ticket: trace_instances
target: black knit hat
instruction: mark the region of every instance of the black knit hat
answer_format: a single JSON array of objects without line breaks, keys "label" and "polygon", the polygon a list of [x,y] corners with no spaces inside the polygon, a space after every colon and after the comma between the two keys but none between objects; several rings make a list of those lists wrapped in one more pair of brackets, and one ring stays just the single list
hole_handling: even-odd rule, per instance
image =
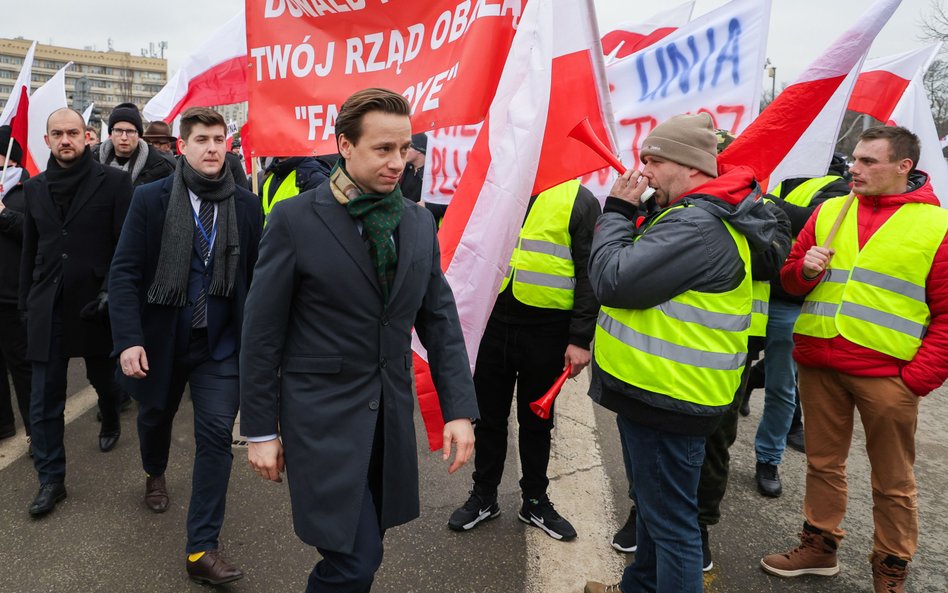
[{"label": "black knit hat", "polygon": [[[11,125],[4,125],[0,127],[0,155],[7,157],[6,152],[9,145],[12,131]],[[22,150],[18,142],[14,138],[9,158],[18,164],[21,164],[23,157]]]},{"label": "black knit hat", "polygon": [[126,102],[117,105],[110,114],[108,122],[108,131],[111,135],[114,125],[118,122],[127,122],[132,124],[136,129],[139,136],[143,136],[143,124],[141,115],[137,106],[133,103]]}]

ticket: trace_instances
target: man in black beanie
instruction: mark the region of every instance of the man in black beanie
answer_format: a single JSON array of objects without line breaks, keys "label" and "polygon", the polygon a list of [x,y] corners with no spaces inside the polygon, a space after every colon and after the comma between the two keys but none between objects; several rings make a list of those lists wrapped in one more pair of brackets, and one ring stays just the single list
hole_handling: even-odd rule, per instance
[{"label": "man in black beanie", "polygon": [[[13,409],[11,405],[7,374],[8,369],[12,378],[18,406],[27,438],[30,434],[29,410],[31,385],[31,365],[26,359],[26,329],[17,308],[19,274],[25,204],[22,185],[30,176],[20,165],[23,157],[21,148],[15,140],[10,146],[11,126],[0,126],[0,167],[5,167],[5,173],[0,181],[0,352],[5,363],[0,376],[0,439],[12,437],[16,432]],[[11,150],[7,156],[7,147]]]},{"label": "man in black beanie", "polygon": [[95,147],[94,154],[98,162],[129,172],[135,187],[166,177],[174,171],[174,164],[161,156],[158,150],[148,145],[143,138],[143,125],[141,115],[136,105],[132,103],[121,103],[112,110],[108,120],[109,138]]},{"label": "man in black beanie", "polygon": [[138,429],[145,480],[145,504],[156,514],[168,509],[169,497],[165,476],[170,449],[173,420],[188,383],[194,411],[195,459],[187,524],[186,571],[193,581],[216,585],[240,579],[244,574],[219,555],[219,541],[232,462],[232,429],[239,405],[238,358],[245,299],[249,287],[262,229],[262,213],[255,195],[237,186],[226,162],[226,126],[222,117],[210,108],[196,107],[183,112],[176,172],[162,181],[137,189],[112,264],[110,276],[110,311],[116,353],[120,355],[123,387],[139,402]]},{"label": "man in black beanie", "polygon": [[128,175],[94,162],[91,151],[84,143],[84,123],[80,113],[64,107],[49,115],[45,140],[51,152],[46,171],[24,183],[25,210],[19,289],[19,310],[27,312],[27,358],[33,362],[30,418],[35,465],[41,487],[29,509],[31,516],[45,515],[66,497],[65,480],[64,415],[68,358],[82,356],[85,361],[87,378],[98,393],[102,424],[98,444],[103,453],[115,447],[120,433],[118,405],[120,391],[114,380],[114,362],[110,357],[112,344],[107,317],[107,273],[133,191]]}]

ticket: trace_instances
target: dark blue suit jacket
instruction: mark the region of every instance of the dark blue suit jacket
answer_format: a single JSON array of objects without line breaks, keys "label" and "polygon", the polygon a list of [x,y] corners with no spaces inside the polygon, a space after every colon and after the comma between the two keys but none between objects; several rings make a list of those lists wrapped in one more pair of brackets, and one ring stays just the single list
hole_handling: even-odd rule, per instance
[{"label": "dark blue suit jacket", "polygon": [[[112,262],[109,280],[109,307],[115,356],[131,346],[144,346],[150,369],[144,379],[130,379],[118,372],[118,381],[135,399],[151,406],[163,407],[167,398],[175,355],[183,354],[187,347],[191,316],[190,304],[182,308],[148,304],[145,296],[155,277],[164,224],[174,176],[136,188]],[[262,229],[262,213],[259,202],[253,194],[239,186],[234,191],[240,250],[233,298],[208,297],[208,341],[213,359],[221,360],[238,352],[245,301],[257,256],[258,245]],[[203,263],[192,248],[191,278],[199,284],[202,280]],[[189,304],[193,301],[199,286],[193,281],[189,286]]]}]

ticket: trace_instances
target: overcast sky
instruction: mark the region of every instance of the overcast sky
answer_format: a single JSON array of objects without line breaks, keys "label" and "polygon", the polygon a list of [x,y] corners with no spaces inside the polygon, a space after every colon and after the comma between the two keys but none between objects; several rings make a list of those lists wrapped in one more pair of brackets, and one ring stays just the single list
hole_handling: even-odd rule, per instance
[{"label": "overcast sky", "polygon": [[[114,49],[137,54],[151,42],[168,41],[169,75],[175,72],[206,35],[222,22],[236,13],[243,4],[243,0],[95,0],[80,2],[73,0],[31,0],[19,4],[18,9],[6,11],[0,22],[0,37],[22,37],[69,47],[93,46],[101,51],[107,49],[111,38]],[[870,4],[870,0],[773,0],[768,50],[767,54],[777,69],[777,84],[789,83]],[[905,0],[876,40],[869,57],[875,57],[904,52],[926,44],[920,37],[920,22],[932,12],[932,2],[941,0]],[[594,0],[602,33],[624,22],[644,20],[662,8],[673,6],[677,0],[659,3],[652,0]],[[696,17],[725,4],[728,0],[697,0],[694,13]]]}]

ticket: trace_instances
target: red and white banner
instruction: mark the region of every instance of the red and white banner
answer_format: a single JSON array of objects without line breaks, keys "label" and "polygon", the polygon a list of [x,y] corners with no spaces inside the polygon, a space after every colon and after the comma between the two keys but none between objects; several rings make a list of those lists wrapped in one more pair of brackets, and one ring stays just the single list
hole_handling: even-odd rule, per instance
[{"label": "red and white banner", "polygon": [[50,115],[55,111],[68,106],[66,97],[65,74],[66,70],[72,66],[73,62],[69,62],[48,80],[45,84],[34,91],[30,97],[29,108],[29,152],[39,171],[45,171],[49,159],[50,151],[45,142],[46,123]]},{"label": "red and white banner", "polygon": [[[145,105],[143,113],[146,120],[171,122],[176,116],[191,106],[213,106],[239,103],[247,100],[247,42],[244,11],[242,10],[207,38],[187,60],[182,67],[156,96]],[[265,2],[253,2],[262,6]]]},{"label": "red and white banner", "polygon": [[[471,153],[469,163],[439,233],[443,269],[455,295],[467,349],[472,366],[476,360],[480,339],[495,301],[532,194],[581,175],[589,165],[591,150],[565,135],[586,117],[606,144],[612,144],[610,103],[606,90],[604,66],[592,0],[531,0],[526,6],[487,117]],[[424,416],[432,449],[441,447],[440,412],[422,346],[415,340],[416,383],[420,408]],[[559,158],[543,158],[556,152]],[[601,161],[592,165],[593,169],[601,167]]]},{"label": "red and white banner", "polygon": [[602,38],[603,51],[607,57],[607,64],[613,59],[621,59],[639,51],[661,40],[689,22],[694,8],[694,1],[689,1],[675,7],[656,14],[646,21],[620,24],[616,29],[605,34]]},{"label": "red and white banner", "polygon": [[[23,162],[18,164],[32,175],[36,175],[39,171],[29,153],[29,96],[31,87],[32,71],[32,65],[37,42],[34,41],[23,60],[23,65],[14,84],[8,99],[0,116],[0,125],[11,125],[11,135],[19,144],[23,152]],[[3,147],[4,155],[7,147]],[[45,121],[43,125],[45,131]]]},{"label": "red and white banner", "polygon": [[616,118],[620,159],[629,166],[638,166],[641,144],[650,132],[659,124],[676,115],[684,113],[709,113],[716,127],[739,135],[758,114],[771,6],[771,0],[734,0],[727,4],[690,22],[652,46],[607,66],[607,72]]},{"label": "red and white banner", "polygon": [[482,124],[449,127],[428,132],[428,139],[421,199],[425,202],[442,205],[449,205],[458,186],[461,176],[465,169],[471,151]]},{"label": "red and white banner", "polygon": [[[757,178],[763,180],[770,178],[774,182],[794,177],[825,175],[849,93],[843,83],[853,71],[858,69],[876,36],[900,4],[901,0],[877,0],[862,16],[813,62],[795,83],[786,88],[734,142],[720,156],[719,163],[752,166]],[[819,148],[827,134],[831,136],[829,150]],[[841,86],[846,92],[834,97]]]},{"label": "red and white banner", "polygon": [[330,4],[276,0],[248,1],[246,7],[249,56],[249,120],[252,126],[268,132],[254,140],[256,155],[306,155],[335,153],[334,122],[340,106],[353,92],[370,87],[389,88],[404,95],[411,105],[414,132],[481,122],[488,109],[526,0],[442,0],[434,2],[394,2],[368,3],[364,0],[338,0]]}]

